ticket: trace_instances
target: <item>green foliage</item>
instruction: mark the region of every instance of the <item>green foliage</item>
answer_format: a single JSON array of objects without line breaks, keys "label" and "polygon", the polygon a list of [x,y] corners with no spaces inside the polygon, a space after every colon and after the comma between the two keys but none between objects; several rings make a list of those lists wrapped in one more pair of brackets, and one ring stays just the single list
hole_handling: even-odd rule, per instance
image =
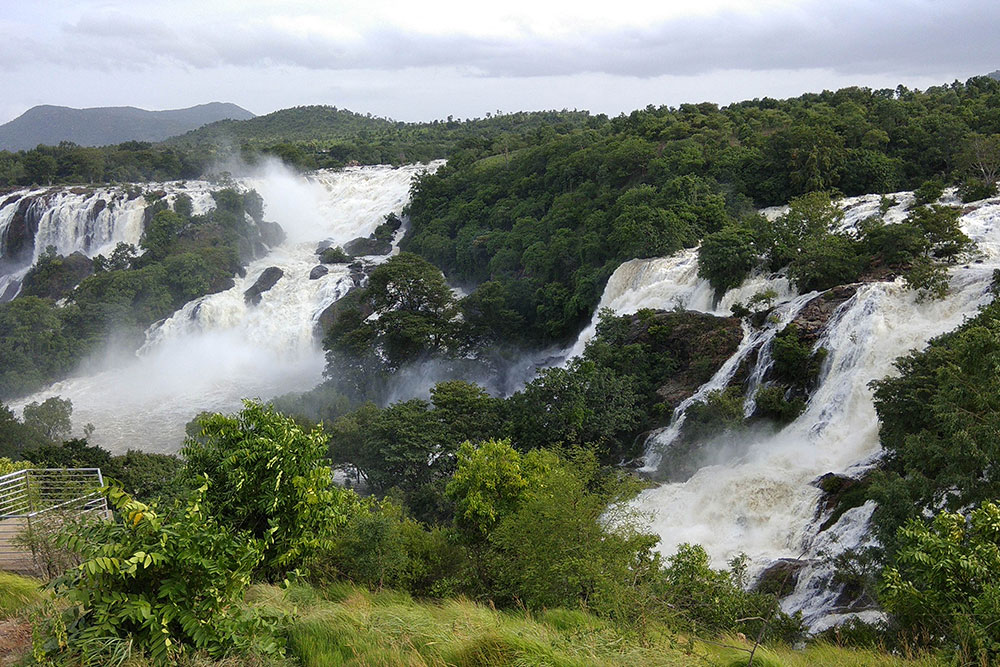
[{"label": "green foliage", "polygon": [[439,597],[450,594],[457,580],[457,572],[462,566],[465,555],[446,530],[439,527],[428,529],[405,515],[401,507],[387,499],[380,502],[368,499],[350,516],[346,525],[338,532],[330,549],[318,552],[310,564],[311,577],[323,581],[349,581],[372,590],[394,588],[409,591],[415,595]]},{"label": "green foliage", "polygon": [[30,295],[52,299],[60,299],[67,295],[77,284],[92,272],[93,262],[82,254],[78,252],[66,257],[58,255],[54,246],[48,246],[28,272],[23,279],[20,296]]},{"label": "green foliage", "polygon": [[[83,664],[107,664],[104,650],[116,640],[130,641],[158,664],[170,664],[188,649],[200,649],[215,657],[250,646],[277,654],[282,648],[277,638],[267,638],[274,623],[238,605],[263,554],[259,542],[235,535],[204,511],[203,501],[208,485],[203,485],[184,506],[163,517],[117,488],[107,488],[107,497],[116,511],[116,520],[88,522],[63,535],[62,545],[83,555],[83,561],[53,582],[53,591],[70,606],[50,623],[50,640],[43,646],[50,656]],[[66,636],[55,631],[62,624]]]},{"label": "green foliage", "polygon": [[550,447],[556,444],[571,445],[588,445],[604,456],[621,453],[623,442],[638,424],[642,416],[640,405],[641,396],[636,392],[634,379],[598,365],[591,361],[575,358],[564,368],[554,367],[545,369],[521,391],[509,399],[512,437],[521,449]]},{"label": "green foliage", "polygon": [[324,249],[320,254],[319,257],[321,263],[325,264],[348,263],[354,259],[349,255],[339,246],[335,246]]},{"label": "green foliage", "polygon": [[801,332],[795,324],[789,324],[774,337],[772,345],[773,371],[776,379],[793,387],[805,390],[810,388],[817,378],[827,353],[824,348],[819,348],[814,351],[812,344],[803,339]]},{"label": "green foliage", "polygon": [[789,277],[798,289],[803,292],[828,289],[832,287],[857,281],[868,259],[859,257],[856,243],[846,235],[827,233],[813,236],[804,241],[797,255],[790,264],[788,269]]},{"label": "green foliage", "polygon": [[455,522],[474,539],[479,539],[489,534],[501,517],[511,514],[521,501],[529,483],[545,473],[551,465],[537,449],[523,458],[511,445],[509,441],[486,440],[475,447],[466,440],[458,450],[456,470],[448,484],[446,493],[455,503]]},{"label": "green foliage", "polygon": [[754,241],[753,231],[750,227],[742,225],[732,225],[705,236],[699,249],[698,260],[698,270],[699,276],[707,279],[718,294],[739,286],[757,265],[759,260]]},{"label": "green foliage", "polygon": [[880,438],[887,457],[884,472],[872,486],[872,496],[880,503],[872,520],[880,539],[892,553],[897,528],[924,510],[957,509],[979,504],[1000,496],[1000,480],[992,463],[1000,454],[998,450],[1000,427],[1000,377],[994,370],[1000,362],[1000,304],[994,302],[954,331],[933,340],[924,351],[911,353],[895,361],[899,375],[874,383],[875,406],[881,423]]},{"label": "green foliage", "polygon": [[986,181],[972,177],[968,177],[960,183],[957,190],[960,198],[963,203],[973,202],[997,196],[998,192],[996,181]]},{"label": "green foliage", "polygon": [[922,644],[951,645],[963,664],[986,664],[995,662],[1000,653],[1000,630],[995,622],[1000,615],[1000,524],[1000,507],[991,502],[986,502],[966,516],[945,511],[938,513],[930,524],[919,520],[912,520],[900,528],[896,539],[898,546],[893,563],[883,574],[880,598],[885,608],[913,640]]},{"label": "green foliage", "polygon": [[786,398],[787,387],[778,385],[759,388],[755,396],[756,406],[756,414],[764,418],[773,420],[781,424],[786,424],[791,422],[799,416],[805,409],[805,401],[798,397],[790,399]]},{"label": "green foliage", "polygon": [[743,426],[744,418],[743,406],[744,398],[740,387],[734,386],[725,389],[708,392],[704,400],[693,403],[685,413],[686,416],[682,428],[685,441],[701,441],[727,431],[738,430]]},{"label": "green foliage", "polygon": [[24,425],[37,430],[50,440],[60,440],[69,437],[72,425],[71,418],[73,408],[71,400],[55,396],[47,399],[40,404],[36,401],[27,404],[23,410]]},{"label": "green foliage", "polygon": [[181,453],[186,458],[185,475],[194,481],[205,475],[212,482],[205,494],[206,508],[220,524],[237,531],[245,531],[263,544],[263,558],[254,573],[265,578],[278,579],[305,562],[316,549],[329,547],[331,535],[343,523],[356,500],[355,495],[334,485],[330,469],[325,464],[326,438],[319,429],[306,433],[292,419],[276,413],[272,408],[247,400],[242,411],[232,416],[217,414],[198,419],[201,430],[198,437],[187,439]]},{"label": "green foliage", "polygon": [[931,179],[923,182],[914,192],[916,206],[933,204],[939,200],[943,194],[944,190],[944,184],[940,181],[935,179]]},{"label": "green foliage", "polygon": [[[367,289],[357,295],[345,305],[335,323],[326,334],[323,344],[327,351],[327,375],[339,390],[354,396],[363,397],[379,396],[389,376],[405,364],[430,357],[450,358],[462,351],[464,337],[460,335],[459,313],[455,299],[439,270],[419,256],[409,253],[400,253],[371,272]],[[371,313],[378,314],[376,319],[368,319]]]},{"label": "green foliage", "polygon": [[716,632],[739,631],[755,638],[763,630],[765,638],[794,641],[803,633],[801,615],[789,616],[777,608],[778,602],[773,596],[746,591],[746,558],[737,558],[730,562],[730,570],[715,570],[710,567],[708,555],[702,547],[684,544],[669,559],[655,590],[669,606],[677,610],[692,623],[693,627]]}]

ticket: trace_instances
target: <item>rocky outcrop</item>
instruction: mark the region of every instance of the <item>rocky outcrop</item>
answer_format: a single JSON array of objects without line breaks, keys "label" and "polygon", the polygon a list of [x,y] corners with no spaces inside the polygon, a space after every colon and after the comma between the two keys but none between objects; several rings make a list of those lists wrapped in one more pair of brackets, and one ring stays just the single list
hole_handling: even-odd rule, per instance
[{"label": "rocky outcrop", "polygon": [[810,344],[814,343],[821,335],[830,319],[837,308],[854,296],[858,289],[858,285],[842,285],[828,290],[818,295],[807,303],[791,323],[797,326],[802,340]]},{"label": "rocky outcrop", "polygon": [[26,263],[33,255],[36,236],[44,207],[34,205],[41,200],[34,197],[27,197],[20,200],[17,210],[7,227],[0,245],[2,249],[2,258],[14,261],[22,261]]},{"label": "rocky outcrop", "polygon": [[253,286],[244,292],[244,298],[246,303],[256,305],[260,303],[262,294],[273,287],[283,275],[283,271],[280,268],[271,266],[265,269]]},{"label": "rocky outcrop", "polygon": [[386,255],[391,253],[392,249],[392,244],[390,240],[379,239],[372,237],[366,238],[360,237],[352,240],[343,245],[343,250],[348,254],[354,256],[361,256]]},{"label": "rocky outcrop", "polygon": [[364,291],[356,287],[352,287],[344,297],[334,302],[323,311],[318,319],[316,326],[316,335],[321,338],[329,331],[346,312],[356,310],[361,319],[365,319],[373,313],[373,309],[367,299],[362,298]]},{"label": "rocky outcrop", "polygon": [[778,598],[782,598],[792,593],[796,587],[801,570],[808,565],[810,561],[790,558],[785,558],[775,561],[761,572],[753,586],[754,591],[760,593],[774,595]]},{"label": "rocky outcrop", "polygon": [[318,265],[311,270],[309,276],[309,280],[315,280],[329,273],[329,269],[325,266],[321,265]]},{"label": "rocky outcrop", "polygon": [[650,346],[653,353],[667,353],[672,363],[672,369],[664,369],[666,378],[657,391],[658,396],[672,408],[691,395],[714,374],[737,349],[743,337],[740,319],[732,317],[720,317],[696,312],[646,311],[629,316],[630,331],[626,336],[625,344],[642,343]]},{"label": "rocky outcrop", "polygon": [[287,237],[283,229],[279,223],[266,221],[262,221],[257,224],[262,240],[268,247],[273,248],[284,242]]}]

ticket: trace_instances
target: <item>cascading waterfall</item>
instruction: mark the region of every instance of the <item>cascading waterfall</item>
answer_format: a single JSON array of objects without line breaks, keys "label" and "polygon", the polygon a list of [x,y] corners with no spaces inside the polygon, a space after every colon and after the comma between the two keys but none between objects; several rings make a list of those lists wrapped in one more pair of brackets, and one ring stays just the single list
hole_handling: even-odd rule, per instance
[{"label": "cascading waterfall", "polygon": [[[1000,267],[1000,199],[979,202],[961,217],[962,229],[977,243],[981,256],[973,263],[952,269],[948,298],[920,303],[902,281],[866,283],[833,313],[817,345],[828,350],[818,385],[802,415],[781,430],[751,431],[737,449],[721,442],[711,464],[700,469],[687,481],[660,485],[641,493],[635,505],[650,517],[650,526],[661,538],[659,550],[671,555],[682,542],[703,544],[716,566],[723,566],[734,556],[746,552],[756,573],[780,558],[803,559],[795,591],[781,602],[787,612],[801,611],[812,630],[821,630],[844,617],[835,607],[838,591],[832,581],[831,558],[849,548],[865,545],[872,504],[848,510],[835,525],[821,532],[817,506],[821,491],[812,483],[824,473],[858,474],[875,463],[879,455],[878,424],[868,383],[893,372],[893,359],[956,327],[993,298],[990,289],[994,269]],[[686,407],[712,390],[725,387],[750,350],[758,349],[758,358],[750,375],[746,415],[753,412],[752,397],[771,363],[770,340],[815,294],[796,295],[781,276],[755,276],[714,304],[708,283],[696,277],[696,251],[686,250],[668,258],[625,262],[610,279],[600,305],[622,314],[642,308],[681,308],[724,315],[732,304],[768,288],[776,292],[776,318],[762,330],[746,329],[740,348],[697,393],[678,407],[673,423],[647,440],[646,468],[655,469],[679,431]],[[880,195],[845,199],[845,230],[878,211]],[[902,192],[884,218],[890,223],[902,220],[912,196]],[[578,355],[595,332],[596,318],[571,350]]]},{"label": "cascading waterfall", "polygon": [[[304,178],[272,165],[261,174],[239,181],[243,187],[256,189],[265,201],[265,218],[280,223],[288,235],[285,242],[248,266],[245,277],[237,278],[233,288],[192,301],[166,320],[149,328],[146,342],[137,357],[98,373],[61,381],[21,403],[56,395],[73,400],[75,424],[93,423],[96,427],[91,441],[117,453],[131,447],[152,451],[174,451],[183,439],[185,423],[201,410],[230,411],[238,408],[243,397],[269,398],[279,394],[310,389],[320,381],[325,358],[314,336],[314,324],[324,309],[347,292],[353,283],[345,265],[331,265],[329,273],[311,281],[308,274],[318,263],[316,249],[318,242],[330,240],[338,245],[371,233],[390,211],[398,213],[408,198],[411,181],[419,172],[436,169],[440,162],[425,166],[351,168],[334,172],[318,172]],[[281,268],[283,275],[255,306],[245,302],[244,293],[268,267]]]},{"label": "cascading waterfall", "polygon": [[[112,186],[99,188],[65,187],[14,191],[0,202],[0,301],[12,299],[28,270],[51,245],[58,254],[65,256],[78,252],[90,257],[111,252],[119,242],[137,245],[142,235],[144,211],[148,203],[138,190],[125,187]],[[215,206],[210,191],[216,187],[204,181],[173,182],[144,184],[145,191],[162,193],[167,202],[173,202],[181,193],[191,197],[193,214],[203,214]],[[8,242],[12,226],[19,213],[27,220],[18,231],[21,241],[16,248]]]}]

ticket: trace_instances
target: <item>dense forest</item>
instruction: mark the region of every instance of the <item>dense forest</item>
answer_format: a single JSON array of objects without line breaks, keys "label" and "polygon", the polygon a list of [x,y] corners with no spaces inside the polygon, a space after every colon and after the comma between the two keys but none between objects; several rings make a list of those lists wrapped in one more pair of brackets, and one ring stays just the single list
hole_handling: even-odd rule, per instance
[{"label": "dense forest", "polygon": [[[517,353],[571,340],[592,317],[608,278],[622,262],[696,248],[698,272],[720,296],[753,274],[781,271],[800,294],[814,290],[828,311],[851,297],[862,283],[900,277],[917,304],[946,297],[952,267],[973,257],[974,243],[960,230],[961,205],[941,200],[948,186],[966,203],[994,196],[1000,161],[1000,82],[983,77],[923,91],[847,89],[791,99],[644,109],[612,119],[580,113],[512,114],[465,122],[402,124],[324,107],[305,107],[246,121],[224,121],[162,145],[88,149],[66,146],[0,155],[0,178],[11,184],[120,178],[186,177],[230,142],[250,161],[270,152],[301,169],[448,156],[448,164],[414,183],[402,251],[377,265],[321,319],[327,367],[323,384],[227,415],[203,413],[191,421],[179,458],[132,452],[115,456],[71,434],[72,404],[58,398],[28,404],[20,417],[0,405],[0,451],[6,468],[80,466],[106,469],[114,519],[31,536],[51,579],[51,599],[34,602],[33,659],[42,664],[238,659],[258,664],[435,661],[450,664],[567,664],[656,663],[793,664],[781,649],[807,639],[802,617],[780,610],[790,576],[776,569],[751,582],[745,556],[714,568],[704,548],[688,543],[666,557],[631,501],[646,487],[690,478],[704,461],[698,448],[713,437],[779,429],[802,413],[817,387],[827,352],[810,322],[794,319],[774,334],[766,380],[748,397],[748,367],[689,407],[679,437],[653,476],[636,475],[632,464],[649,436],[724,365],[748,331],[774,321],[773,295],[762,291],[724,316],[688,311],[603,312],[581,356],[541,371],[510,395],[493,395],[467,378],[496,375]],[[813,664],[990,664],[1000,657],[1000,479],[994,470],[1000,433],[1000,308],[994,302],[959,327],[896,361],[897,374],[872,383],[884,457],[860,477],[832,476],[817,483],[830,521],[873,500],[875,544],[840,556],[837,576],[853,609],[885,612],[809,637]],[[125,246],[81,269],[78,260],[47,252],[27,276],[21,296],[0,306],[0,395],[15,396],[62,376],[115,330],[137,342],[144,328],[196,297],[223,289],[253,254],[268,245],[258,195],[220,189],[212,213],[192,216],[189,201],[148,197],[141,250]],[[413,630],[418,607],[425,627],[436,624],[449,605],[488,605],[499,624],[540,623],[551,629],[493,633],[456,646]],[[446,370],[427,397],[393,401],[393,383],[406,368],[429,363]],[[846,229],[839,198],[864,193],[884,194],[877,213]],[[381,639],[372,636],[382,620],[351,626],[355,605],[401,615]],[[886,219],[902,189],[915,192],[897,221]],[[79,170],[72,155],[94,157],[93,172]],[[788,204],[768,217],[759,208]]]}]

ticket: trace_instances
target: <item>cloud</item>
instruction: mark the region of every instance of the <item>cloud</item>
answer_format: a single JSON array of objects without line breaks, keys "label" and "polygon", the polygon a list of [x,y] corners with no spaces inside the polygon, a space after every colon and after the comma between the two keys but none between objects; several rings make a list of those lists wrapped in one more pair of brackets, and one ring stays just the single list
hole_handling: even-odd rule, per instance
[{"label": "cloud", "polygon": [[973,66],[994,69],[1000,61],[1000,41],[995,38],[995,21],[985,19],[1000,15],[995,0],[902,0],[842,2],[811,0],[758,12],[719,11],[711,14],[669,18],[646,26],[623,25],[555,34],[535,32],[529,23],[502,34],[483,35],[453,27],[450,32],[431,34],[396,25],[351,26],[326,17],[305,14],[244,19],[238,14],[224,14],[206,22],[138,16],[116,11],[85,15],[61,28],[58,48],[25,49],[25,43],[0,51],[0,66],[17,67],[24,63],[23,52],[67,67],[109,70],[174,65],[196,69],[234,66],[247,68],[300,67],[315,70],[396,70],[404,68],[457,67],[486,77],[533,77],[597,73],[646,78],[667,75],[697,75],[720,70],[795,70],[824,68],[843,73],[891,72],[901,74],[945,73]]}]

